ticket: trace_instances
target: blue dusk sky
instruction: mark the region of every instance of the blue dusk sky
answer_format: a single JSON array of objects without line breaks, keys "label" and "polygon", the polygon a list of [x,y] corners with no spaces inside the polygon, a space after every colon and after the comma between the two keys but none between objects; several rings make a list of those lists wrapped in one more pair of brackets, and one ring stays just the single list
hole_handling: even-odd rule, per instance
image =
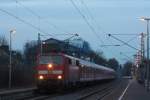
[{"label": "blue dusk sky", "polygon": [[[110,58],[114,57],[118,59],[122,63],[128,59],[127,56],[132,60],[134,54],[136,54],[137,50],[135,50],[112,38],[106,34],[138,34],[142,32],[146,33],[146,23],[139,20],[140,17],[144,16],[149,17],[150,15],[150,0],[0,0],[0,36],[5,36],[9,41],[9,31],[14,28],[16,29],[16,33],[12,36],[13,42],[13,49],[18,50],[23,50],[24,44],[28,41],[37,40],[38,36],[38,33],[45,34],[51,34],[52,36],[42,38],[42,39],[51,38],[51,37],[63,40],[64,39],[69,37],[72,35],[54,35],[57,34],[69,34],[78,33],[80,37],[89,42],[93,50],[99,50],[103,51],[105,57]],[[128,43],[136,48],[140,49],[140,37],[137,35],[116,35],[114,36]],[[120,44],[120,47],[115,47],[111,46],[107,47],[103,47],[100,45],[111,45]],[[20,21],[20,19],[26,22]],[[122,54],[119,53],[122,52]]]}]

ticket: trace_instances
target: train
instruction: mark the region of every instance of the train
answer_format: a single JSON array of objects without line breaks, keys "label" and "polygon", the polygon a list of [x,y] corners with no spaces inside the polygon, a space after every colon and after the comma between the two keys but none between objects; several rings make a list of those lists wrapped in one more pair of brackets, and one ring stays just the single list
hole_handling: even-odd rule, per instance
[{"label": "train", "polygon": [[102,80],[106,80],[115,79],[116,75],[115,71],[113,69],[96,64],[92,62],[77,58],[66,54],[60,53],[50,53],[46,54],[43,54],[39,56],[38,57],[38,64],[36,68],[37,72],[36,77],[37,81],[36,79],[37,88],[40,89],[56,89],[64,87],[72,87],[78,85],[85,84],[90,82],[94,82]]}]

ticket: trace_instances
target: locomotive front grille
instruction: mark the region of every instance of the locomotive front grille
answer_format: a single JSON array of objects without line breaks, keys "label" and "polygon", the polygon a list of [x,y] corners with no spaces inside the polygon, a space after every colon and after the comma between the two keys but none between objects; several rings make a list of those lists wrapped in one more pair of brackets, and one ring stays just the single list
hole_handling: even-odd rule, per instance
[{"label": "locomotive front grille", "polygon": [[61,70],[54,70],[53,69],[52,74],[63,74],[63,71]]},{"label": "locomotive front grille", "polygon": [[45,70],[41,70],[37,72],[39,73],[37,74],[63,74],[63,71],[61,70],[50,70],[52,71]]},{"label": "locomotive front grille", "polygon": [[48,71],[46,70],[42,70],[38,71],[38,74],[48,74]]}]

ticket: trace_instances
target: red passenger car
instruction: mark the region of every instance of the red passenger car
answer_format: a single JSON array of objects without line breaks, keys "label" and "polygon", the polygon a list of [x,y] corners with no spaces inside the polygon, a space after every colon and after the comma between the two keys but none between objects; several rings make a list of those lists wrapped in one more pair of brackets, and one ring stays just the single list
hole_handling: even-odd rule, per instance
[{"label": "red passenger car", "polygon": [[113,69],[107,68],[103,66],[98,65],[94,63],[92,63],[88,61],[82,60],[78,58],[73,57],[65,54],[57,53],[52,53],[48,54],[42,55],[38,57],[37,75],[37,87],[40,88],[52,88],[67,87],[81,84],[87,82],[97,81],[107,79],[111,79],[115,78],[115,72]]}]

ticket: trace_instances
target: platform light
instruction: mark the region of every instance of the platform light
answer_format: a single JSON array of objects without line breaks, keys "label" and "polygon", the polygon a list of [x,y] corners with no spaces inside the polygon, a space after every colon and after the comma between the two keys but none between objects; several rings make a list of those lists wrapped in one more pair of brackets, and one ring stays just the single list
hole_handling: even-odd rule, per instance
[{"label": "platform light", "polygon": [[62,79],[62,76],[60,75],[56,78],[61,79]]},{"label": "platform light", "polygon": [[147,87],[147,91],[149,91],[150,89],[149,90],[150,83],[149,85],[150,81],[150,77],[149,79],[150,75],[149,76],[150,71],[150,67],[149,63],[150,65],[149,60],[149,52],[150,54],[149,49],[149,27],[150,17],[141,17],[140,19],[144,21],[146,21],[147,25],[147,61],[146,70],[147,68],[146,73],[146,80],[145,81],[147,86],[145,87]]},{"label": "platform light", "polygon": [[43,80],[44,78],[41,74],[39,77],[40,80]]},{"label": "platform light", "polygon": [[9,84],[8,82],[9,88],[11,88],[12,82],[12,35],[16,33],[16,29],[12,29],[11,31],[10,29],[10,35],[9,33],[10,37],[10,41],[8,42],[10,42],[9,53]]}]

